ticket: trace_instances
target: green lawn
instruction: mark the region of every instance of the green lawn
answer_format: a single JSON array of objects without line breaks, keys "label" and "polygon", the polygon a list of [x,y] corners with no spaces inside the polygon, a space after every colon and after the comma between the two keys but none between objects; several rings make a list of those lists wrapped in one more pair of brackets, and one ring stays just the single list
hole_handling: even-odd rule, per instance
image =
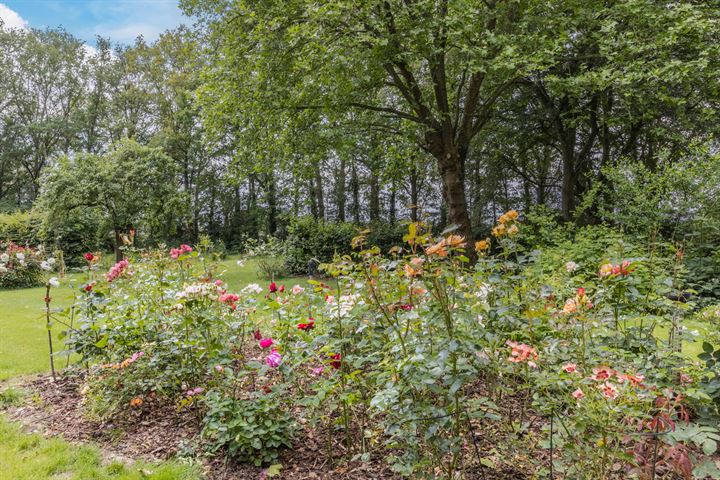
[{"label": "green lawn", "polygon": [[137,462],[127,465],[116,461],[108,463],[104,462],[98,449],[91,446],[79,446],[70,444],[60,439],[46,439],[38,435],[30,435],[22,433],[19,426],[10,423],[0,418],[0,478],[16,480],[40,480],[44,479],[71,480],[103,479],[124,480],[146,479],[159,480],[192,480],[200,478],[197,467],[168,462],[161,464],[151,464]]},{"label": "green lawn", "polygon": [[[157,465],[138,463],[127,466],[117,462],[106,465],[98,449],[90,446],[79,447],[57,439],[44,439],[37,435],[27,435],[21,432],[19,427],[6,421],[0,415],[0,478],[19,480],[61,479],[66,480],[83,479],[142,479],[167,480],[197,479],[199,475],[194,467],[168,463]],[[0,291],[0,391],[4,380],[27,374],[49,371],[48,347],[44,315],[45,287],[25,289]],[[258,279],[256,262],[248,261],[242,266],[237,265],[237,257],[231,256],[222,262],[222,275],[231,290],[236,291],[248,284],[256,282],[264,286],[270,281]],[[53,290],[52,308],[62,308],[72,304],[73,289],[81,285],[84,277],[80,274],[71,274],[62,280],[60,288]],[[58,335],[64,326],[54,325],[55,350],[62,350],[63,344]],[[305,283],[304,279],[277,279],[277,283],[285,283],[290,286],[297,282]],[[56,367],[65,366],[66,358],[56,358]]]}]

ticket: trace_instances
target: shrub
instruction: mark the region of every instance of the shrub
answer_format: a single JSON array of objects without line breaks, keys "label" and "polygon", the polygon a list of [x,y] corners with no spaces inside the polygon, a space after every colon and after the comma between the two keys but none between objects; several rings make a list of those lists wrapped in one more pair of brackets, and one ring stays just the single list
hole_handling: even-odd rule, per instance
[{"label": "shrub", "polygon": [[9,242],[24,246],[36,246],[42,244],[44,239],[41,234],[41,226],[43,219],[41,215],[33,211],[25,212],[4,213],[0,214],[0,241]]},{"label": "shrub", "polygon": [[210,444],[210,449],[215,452],[225,447],[231,456],[253,463],[258,466],[276,461],[281,448],[291,446],[291,439],[297,428],[297,424],[292,416],[282,404],[282,396],[285,392],[262,393],[246,399],[234,398],[221,389],[209,392],[205,400],[208,411],[203,421],[204,425],[202,435]]},{"label": "shrub", "polygon": [[351,249],[351,241],[359,232],[367,230],[366,237],[368,243],[379,247],[382,251],[386,252],[393,246],[401,243],[405,228],[397,225],[378,224],[366,227],[344,222],[319,222],[308,216],[294,220],[288,227],[287,248],[287,266],[290,273],[297,274],[303,274],[312,273],[313,265],[330,262],[334,256],[349,253]]},{"label": "shrub", "polygon": [[283,242],[274,237],[268,237],[262,240],[250,239],[246,239],[243,245],[243,250],[246,257],[252,258],[256,259],[258,277],[268,280],[284,277],[287,273],[286,264],[286,247]]},{"label": "shrub", "polygon": [[44,272],[53,270],[56,261],[53,257],[46,259],[42,247],[37,249],[27,247],[23,247],[11,242],[7,244],[0,254],[0,288],[24,288],[38,286],[44,284]]}]

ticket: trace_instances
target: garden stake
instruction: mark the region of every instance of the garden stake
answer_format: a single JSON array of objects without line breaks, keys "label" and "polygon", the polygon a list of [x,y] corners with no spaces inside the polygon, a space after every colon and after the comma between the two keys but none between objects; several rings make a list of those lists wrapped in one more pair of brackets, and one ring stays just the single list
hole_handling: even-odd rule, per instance
[{"label": "garden stake", "polygon": [[47,282],[46,289],[45,303],[46,307],[46,326],[48,337],[50,362],[53,381],[56,381],[56,374],[54,365],[53,350],[52,337],[51,328],[50,309],[50,305],[51,299],[50,294],[51,284]]},{"label": "garden stake", "polygon": [[[74,315],[75,307],[74,304],[71,308],[71,319],[69,329],[71,331],[73,331],[74,321]],[[70,353],[68,353],[66,360],[66,368],[70,367],[69,366],[70,358]]]},{"label": "garden stake", "polygon": [[554,409],[551,409],[550,430],[550,480],[553,480],[554,476],[553,467],[553,438],[554,416]]},{"label": "garden stake", "polygon": [[651,476],[651,480],[655,480],[656,471],[657,455],[658,451],[659,425],[660,422],[656,422],[655,433],[653,436],[654,438],[654,445],[653,460]]},{"label": "garden stake", "polygon": [[484,480],[486,479],[485,472],[483,466],[481,462],[481,458],[479,450],[475,436],[475,433],[472,425],[471,420],[467,411],[465,411],[466,416],[469,430],[472,439],[475,452],[479,465],[482,479]]}]

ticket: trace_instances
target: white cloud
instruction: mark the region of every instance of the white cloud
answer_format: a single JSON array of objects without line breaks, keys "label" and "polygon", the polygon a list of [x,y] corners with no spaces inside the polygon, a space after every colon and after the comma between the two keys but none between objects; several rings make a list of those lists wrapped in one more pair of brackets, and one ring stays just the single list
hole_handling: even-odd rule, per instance
[{"label": "white cloud", "polygon": [[131,23],[118,26],[112,26],[105,24],[98,25],[95,29],[96,34],[108,37],[114,41],[119,41],[123,43],[132,43],[141,34],[145,39],[151,41],[157,38],[167,27],[146,23]]},{"label": "white cloud", "polygon": [[5,28],[14,29],[22,29],[27,28],[28,22],[24,19],[16,12],[12,10],[2,3],[0,3],[0,19],[4,25]]}]

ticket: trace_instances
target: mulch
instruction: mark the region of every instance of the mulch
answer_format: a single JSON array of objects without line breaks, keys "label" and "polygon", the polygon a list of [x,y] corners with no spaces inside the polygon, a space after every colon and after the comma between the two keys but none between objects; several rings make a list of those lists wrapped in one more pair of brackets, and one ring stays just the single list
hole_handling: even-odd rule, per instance
[{"label": "mulch", "polygon": [[[185,412],[178,412],[175,406],[156,402],[146,402],[140,410],[128,416],[96,422],[83,413],[82,377],[66,373],[53,382],[51,375],[38,375],[20,386],[28,392],[22,405],[9,407],[4,412],[10,419],[21,423],[27,431],[48,437],[61,436],[67,441],[80,443],[91,442],[100,447],[106,460],[129,463],[134,459],[161,461],[183,453],[183,449],[196,443],[201,424],[196,417]],[[324,479],[356,480],[377,479],[399,479],[380,458],[364,462],[350,462],[346,460],[344,447],[339,440],[332,444],[333,458],[328,458],[327,436],[322,432],[306,429],[292,448],[284,452],[278,462],[283,466],[280,478],[291,480]],[[205,479],[212,480],[264,479],[264,469],[234,461],[222,454],[215,457],[202,459]]]}]

